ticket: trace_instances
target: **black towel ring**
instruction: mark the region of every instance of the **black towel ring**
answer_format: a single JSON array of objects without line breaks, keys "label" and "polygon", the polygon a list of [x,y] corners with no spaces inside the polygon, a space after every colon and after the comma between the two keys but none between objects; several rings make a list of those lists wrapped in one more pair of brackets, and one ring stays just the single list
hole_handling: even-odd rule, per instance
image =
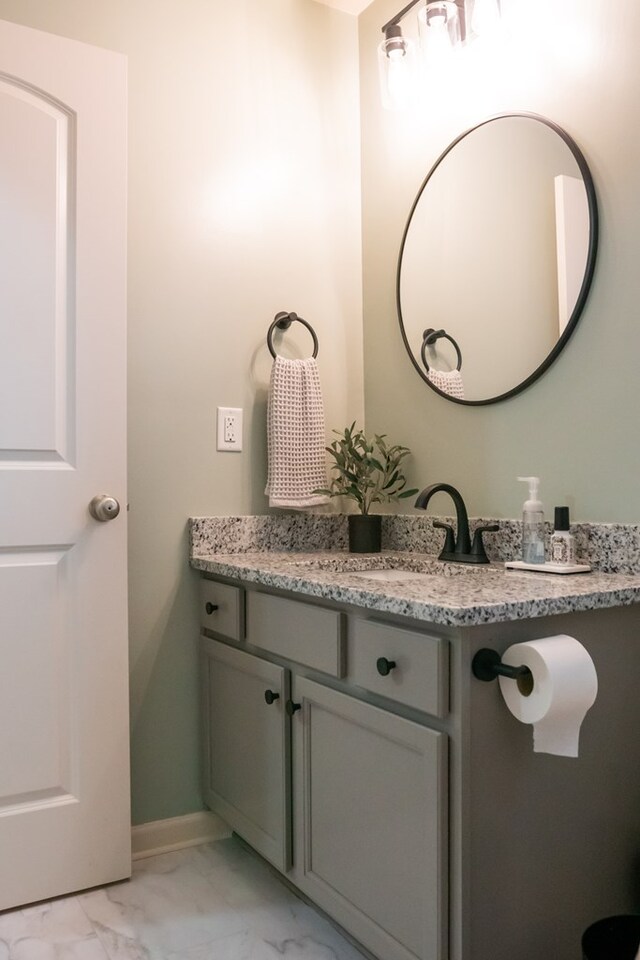
[{"label": "black towel ring", "polygon": [[461,351],[457,343],[444,329],[436,330],[433,328],[427,328],[423,334],[423,341],[421,351],[422,360],[428,373],[430,368],[426,357],[426,350],[427,346],[434,344],[438,339],[443,338],[449,340],[456,350],[457,358],[457,363],[456,370],[460,371],[462,363],[462,358]]},{"label": "black towel ring", "polygon": [[268,329],[267,340],[267,344],[272,357],[275,359],[277,355],[273,346],[272,339],[273,333],[276,328],[283,330],[287,330],[293,321],[298,321],[308,329],[313,339],[314,348],[312,357],[316,358],[318,354],[318,340],[315,332],[310,324],[294,312],[283,312],[276,313],[275,319]]}]

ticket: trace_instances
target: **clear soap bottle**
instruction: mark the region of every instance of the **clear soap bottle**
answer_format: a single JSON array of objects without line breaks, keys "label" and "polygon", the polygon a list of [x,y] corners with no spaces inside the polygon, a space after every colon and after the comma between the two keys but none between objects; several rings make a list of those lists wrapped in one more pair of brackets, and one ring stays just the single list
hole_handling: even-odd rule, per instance
[{"label": "clear soap bottle", "polygon": [[545,564],[545,551],[544,536],[545,532],[543,503],[539,500],[539,491],[540,479],[536,477],[518,477],[518,480],[529,484],[529,496],[523,505],[522,526],[522,559],[524,563],[533,564]]}]

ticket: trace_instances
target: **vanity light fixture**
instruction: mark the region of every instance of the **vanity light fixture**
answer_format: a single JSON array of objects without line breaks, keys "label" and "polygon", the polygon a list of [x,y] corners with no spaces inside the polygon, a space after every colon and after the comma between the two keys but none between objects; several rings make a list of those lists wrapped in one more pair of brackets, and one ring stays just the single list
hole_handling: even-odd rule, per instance
[{"label": "vanity light fixture", "polygon": [[424,65],[433,68],[444,65],[456,48],[469,39],[486,34],[495,28],[500,18],[500,0],[412,0],[382,27],[383,39],[378,48],[379,76],[383,106],[388,109],[403,109],[410,105],[418,89],[418,49],[414,39],[403,35],[401,22],[409,12],[422,2],[417,14],[421,54]]},{"label": "vanity light fixture", "polygon": [[403,109],[409,106],[416,88],[418,73],[417,49],[414,40],[404,37],[399,23],[392,21],[383,28],[384,38],[378,48],[378,59],[380,86],[383,106],[389,110]]},{"label": "vanity light fixture", "polygon": [[418,12],[418,24],[421,47],[428,63],[436,58],[440,61],[449,56],[461,42],[461,23],[460,8],[454,0],[429,0]]}]

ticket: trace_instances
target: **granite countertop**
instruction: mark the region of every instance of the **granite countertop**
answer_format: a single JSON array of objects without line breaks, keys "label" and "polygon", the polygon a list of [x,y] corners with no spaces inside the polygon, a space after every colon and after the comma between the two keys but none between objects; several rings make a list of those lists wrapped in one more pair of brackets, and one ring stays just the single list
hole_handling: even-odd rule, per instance
[{"label": "granite countertop", "polygon": [[[430,554],[404,551],[386,551],[373,555],[359,555],[337,550],[324,550],[307,553],[296,551],[268,551],[233,553],[195,551],[191,555],[191,567],[207,573],[294,592],[305,596],[322,598],[444,625],[463,626],[502,622],[611,607],[625,606],[640,602],[640,574],[596,572],[562,575],[505,569],[501,562],[480,566],[443,563]],[[363,570],[410,569],[416,577],[391,582],[362,577]]]}]

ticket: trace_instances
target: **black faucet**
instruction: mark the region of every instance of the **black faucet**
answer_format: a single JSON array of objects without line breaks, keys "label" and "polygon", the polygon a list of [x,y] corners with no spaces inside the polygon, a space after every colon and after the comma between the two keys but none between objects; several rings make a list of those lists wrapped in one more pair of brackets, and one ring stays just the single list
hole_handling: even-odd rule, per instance
[{"label": "black faucet", "polygon": [[482,537],[483,532],[496,532],[499,528],[497,524],[481,526],[476,529],[472,544],[471,540],[467,510],[462,497],[458,490],[449,484],[445,483],[437,483],[429,486],[420,492],[415,502],[415,507],[425,509],[434,494],[441,491],[447,493],[451,496],[456,510],[457,530],[457,540],[452,525],[433,520],[433,526],[446,530],[445,543],[438,559],[449,561],[480,564],[490,562],[486,554]]}]

